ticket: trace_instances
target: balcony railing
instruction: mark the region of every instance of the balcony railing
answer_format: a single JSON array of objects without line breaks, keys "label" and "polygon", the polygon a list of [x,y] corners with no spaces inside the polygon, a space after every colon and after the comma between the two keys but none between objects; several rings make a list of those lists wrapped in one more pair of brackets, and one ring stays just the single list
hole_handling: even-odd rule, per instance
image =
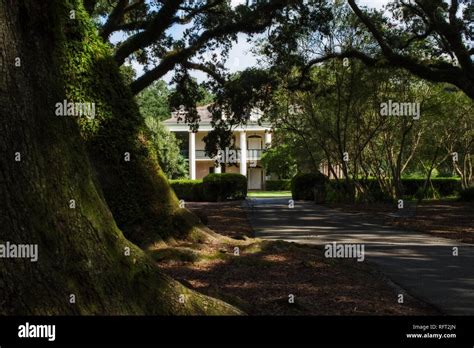
[{"label": "balcony railing", "polygon": [[[247,151],[247,160],[260,160],[264,149],[250,149],[248,150]],[[211,158],[210,157],[206,155],[205,150],[195,150],[196,159],[207,159],[211,160]],[[188,150],[182,150],[181,153],[185,158],[189,158],[189,154]],[[240,161],[241,155],[241,150],[236,150],[237,152],[237,160]]]},{"label": "balcony railing", "polygon": [[261,159],[263,151],[265,150],[261,149],[250,149],[248,150],[247,151],[247,159],[250,160],[257,160]]},{"label": "balcony railing", "polygon": [[205,150],[196,150],[195,153],[196,155],[196,159],[211,159],[210,157],[206,155]]}]

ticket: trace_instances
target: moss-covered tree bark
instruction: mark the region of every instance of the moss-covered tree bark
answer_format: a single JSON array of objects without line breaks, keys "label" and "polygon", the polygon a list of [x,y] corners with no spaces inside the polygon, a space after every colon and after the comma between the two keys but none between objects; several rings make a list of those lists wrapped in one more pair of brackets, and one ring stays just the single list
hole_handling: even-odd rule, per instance
[{"label": "moss-covered tree bark", "polygon": [[[76,123],[72,118],[55,116],[55,104],[66,99],[67,83],[59,68],[64,62],[63,56],[68,47],[64,34],[72,28],[69,13],[71,4],[63,1],[0,0],[0,215],[0,243],[37,244],[39,252],[37,263],[26,259],[0,258],[0,315],[19,314],[231,314],[238,313],[234,308],[222,302],[193,292],[160,273],[142,250],[124,238],[108,208],[91,166]],[[184,303],[179,302],[180,295],[184,295]],[[75,295],[75,303],[71,303],[71,295]],[[70,203],[75,200],[75,209]]]},{"label": "moss-covered tree bark", "polygon": [[119,227],[127,238],[143,247],[162,239],[187,237],[190,235],[207,236],[194,222],[188,211],[179,208],[177,200],[158,164],[157,155],[149,144],[149,139],[143,118],[140,114],[129,87],[126,86],[109,45],[104,43],[83,7],[81,0],[70,0],[67,4],[66,14],[74,10],[74,19],[65,22],[63,30],[66,40],[66,44],[62,52],[62,72],[66,82],[66,99],[76,102],[96,103],[96,114],[94,119],[83,117],[79,119],[82,135],[86,142],[89,156],[95,169],[107,202]]}]

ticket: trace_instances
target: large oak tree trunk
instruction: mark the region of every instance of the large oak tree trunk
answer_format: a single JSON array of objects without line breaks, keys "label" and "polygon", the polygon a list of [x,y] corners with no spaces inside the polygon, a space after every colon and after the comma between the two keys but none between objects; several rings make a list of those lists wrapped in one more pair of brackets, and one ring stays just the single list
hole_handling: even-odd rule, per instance
[{"label": "large oak tree trunk", "polygon": [[[64,22],[69,20],[67,1],[0,0],[0,243],[37,244],[39,249],[38,260],[0,258],[0,314],[238,314],[236,309],[222,302],[193,292],[158,271],[153,262],[136,246],[124,238],[108,208],[88,159],[76,122],[72,118],[55,116],[55,104],[65,99],[65,82],[59,69],[66,43],[63,34]],[[179,303],[180,295],[184,295],[185,303]],[[75,303],[71,303],[71,295],[75,295]],[[71,200],[75,201],[76,207],[72,209]]]},{"label": "large oak tree trunk", "polygon": [[113,57],[113,51],[98,34],[80,0],[69,0],[63,16],[69,16],[70,11],[74,10],[74,19],[64,21],[62,30],[66,39],[66,44],[62,52],[62,73],[66,82],[66,94],[68,101],[95,103],[96,114],[94,119],[79,118],[81,133],[86,142],[88,153],[98,177],[106,201],[119,227],[128,239],[144,247],[166,238],[209,237],[209,232],[203,230],[189,212],[179,208],[177,199],[159,165],[157,155],[150,143],[147,129],[129,88],[126,84]]}]

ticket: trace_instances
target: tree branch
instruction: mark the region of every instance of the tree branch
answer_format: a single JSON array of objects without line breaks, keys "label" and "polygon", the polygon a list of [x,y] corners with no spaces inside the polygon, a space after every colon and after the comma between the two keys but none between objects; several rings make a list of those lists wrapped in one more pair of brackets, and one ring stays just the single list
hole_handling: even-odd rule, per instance
[{"label": "tree branch", "polygon": [[175,16],[175,14],[184,0],[177,0],[173,1],[167,1],[153,19],[149,22],[144,31],[136,34],[130,37],[119,46],[115,54],[115,59],[118,64],[122,65],[127,57],[134,52],[143,47],[145,47],[151,44],[163,34],[173,23]]},{"label": "tree branch", "polygon": [[376,27],[374,23],[367,17],[357,5],[354,0],[348,0],[348,2],[353,11],[362,22],[369,30],[381,48],[384,55],[390,56],[393,52],[389,45],[388,45],[380,32]]},{"label": "tree branch", "polygon": [[[458,87],[466,93],[470,98],[474,99],[474,64],[470,58],[470,51],[465,46],[462,41],[460,24],[456,17],[457,5],[457,0],[452,0],[449,10],[450,23],[447,23],[443,17],[436,14],[437,8],[431,8],[429,2],[425,2],[415,1],[423,13],[427,13],[432,29],[440,35],[441,39],[446,42],[446,47],[447,53],[454,53],[460,66],[454,64],[428,64],[421,62],[415,58],[394,52],[387,43],[382,34],[377,28],[370,18],[364,14],[362,10],[358,7],[354,0],[347,0],[353,11],[361,21],[368,29],[380,47],[383,58],[371,58],[360,52],[356,54],[353,51],[336,55],[340,57],[354,57],[359,59],[368,65],[389,66],[406,69],[419,77],[436,82],[448,82]],[[406,6],[406,2],[401,4]]]},{"label": "tree branch", "polygon": [[471,79],[466,75],[461,68],[447,64],[436,64],[426,65],[418,63],[412,58],[396,54],[389,58],[385,57],[371,57],[364,53],[356,50],[349,50],[341,53],[332,53],[322,57],[309,61],[307,65],[303,68],[303,72],[300,80],[300,84],[304,80],[311,67],[319,63],[335,58],[355,58],[361,61],[366,65],[370,67],[391,68],[402,68],[407,70],[417,76],[430,81],[437,82],[447,82],[456,86],[462,90],[470,97],[474,100],[474,86]]},{"label": "tree branch", "polygon": [[124,23],[115,27],[114,31],[122,31],[143,30],[146,28],[149,23],[150,22],[144,21],[136,21],[132,22]]},{"label": "tree branch", "polygon": [[458,1],[460,0],[451,0],[451,5],[449,9],[449,20],[451,24],[455,24],[456,22],[456,15],[458,8]]},{"label": "tree branch", "polygon": [[209,65],[201,64],[188,61],[182,64],[184,67],[189,69],[202,71],[211,77],[217,82],[222,85],[225,84],[226,80],[224,76],[223,76]]},{"label": "tree branch", "polygon": [[107,40],[109,36],[114,30],[114,28],[118,25],[119,25],[123,18],[125,11],[126,8],[128,4],[128,0],[119,0],[119,1],[110,14],[105,24],[102,28],[100,32],[101,37],[105,40]]},{"label": "tree branch", "polygon": [[[164,55],[159,64],[153,69],[149,71],[131,83],[130,87],[133,93],[136,94],[164,75],[178,64],[182,64],[190,58],[210,41],[216,39],[229,35],[239,33],[245,33],[249,34],[261,32],[272,23],[274,12],[282,8],[287,4],[287,0],[274,0],[271,4],[263,5],[259,12],[255,12],[251,15],[245,16],[239,21],[234,22],[211,29],[205,31],[194,41],[192,45],[181,49],[176,49]],[[264,13],[265,17],[260,14]]]}]

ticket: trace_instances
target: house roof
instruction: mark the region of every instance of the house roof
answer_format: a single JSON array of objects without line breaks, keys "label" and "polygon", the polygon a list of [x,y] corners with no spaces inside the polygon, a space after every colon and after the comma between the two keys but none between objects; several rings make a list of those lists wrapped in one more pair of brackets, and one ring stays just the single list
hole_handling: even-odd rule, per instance
[{"label": "house roof", "polygon": [[[200,122],[198,123],[210,123],[212,119],[212,115],[210,111],[209,110],[210,104],[202,106],[198,106],[196,109],[198,114],[200,118]],[[178,113],[174,111],[171,115],[171,118],[168,119],[162,122],[165,124],[177,124],[178,122]],[[181,123],[184,121],[182,120],[179,122]]]},{"label": "house roof", "polygon": [[[211,123],[212,119],[212,113],[208,110],[211,104],[207,104],[209,105],[199,106],[196,108],[200,121],[198,122],[199,126],[199,130],[208,131],[212,129]],[[183,119],[178,120],[178,112],[173,112],[170,118],[162,122],[170,131],[185,131],[189,130],[189,126],[185,123]],[[257,121],[248,121],[246,125],[237,127],[235,130],[262,130],[271,129],[271,124],[267,122],[263,122],[259,125]]]}]

